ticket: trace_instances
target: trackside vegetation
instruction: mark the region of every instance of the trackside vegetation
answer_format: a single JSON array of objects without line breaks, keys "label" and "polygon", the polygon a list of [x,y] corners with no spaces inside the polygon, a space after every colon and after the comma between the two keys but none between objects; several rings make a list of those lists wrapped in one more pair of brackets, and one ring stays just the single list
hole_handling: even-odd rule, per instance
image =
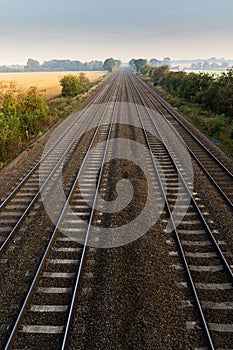
[{"label": "trackside vegetation", "polygon": [[168,66],[153,67],[146,65],[141,65],[137,70],[138,74],[168,100],[184,115],[196,126],[211,139],[216,139],[220,141],[220,147],[224,152],[233,157],[233,70],[230,69],[225,73],[218,75],[206,73],[189,73],[181,71],[171,71]]},{"label": "trackside vegetation", "polygon": [[55,123],[76,109],[83,100],[86,94],[90,88],[97,84],[97,82],[91,83],[89,79],[82,72],[78,75],[67,74],[60,79],[60,83],[62,87],[62,95],[48,103],[42,93],[37,87],[33,86],[27,89],[22,88],[13,81],[9,82],[0,82],[0,169],[11,160],[20,152],[29,145],[31,141],[40,136],[50,127]]},{"label": "trackside vegetation", "polygon": [[36,87],[31,87],[26,90],[18,86],[13,81],[8,83],[0,83],[0,168],[8,159],[12,159],[23,147],[27,143],[36,135],[40,134],[43,129],[48,125],[48,114],[49,110],[44,99]]},{"label": "trackside vegetation", "polygon": [[80,73],[80,74],[76,76],[77,75],[69,74],[64,76],[60,79],[60,83],[62,87],[62,96],[69,97],[73,97],[79,95],[79,94],[87,92],[90,86],[90,80],[86,77],[84,73]]}]

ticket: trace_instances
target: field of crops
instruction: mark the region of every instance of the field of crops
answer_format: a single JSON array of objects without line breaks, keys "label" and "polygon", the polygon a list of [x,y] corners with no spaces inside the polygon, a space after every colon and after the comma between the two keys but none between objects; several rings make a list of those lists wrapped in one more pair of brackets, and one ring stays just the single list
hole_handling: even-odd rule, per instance
[{"label": "field of crops", "polygon": [[[39,90],[41,90],[46,99],[50,99],[57,96],[61,93],[61,87],[59,83],[59,79],[63,76],[67,74],[79,74],[82,72],[30,72],[8,73],[0,73],[0,81],[14,81],[22,87],[27,88],[31,86],[37,86]],[[106,73],[105,71],[86,71],[85,74],[90,81],[95,81]]]}]

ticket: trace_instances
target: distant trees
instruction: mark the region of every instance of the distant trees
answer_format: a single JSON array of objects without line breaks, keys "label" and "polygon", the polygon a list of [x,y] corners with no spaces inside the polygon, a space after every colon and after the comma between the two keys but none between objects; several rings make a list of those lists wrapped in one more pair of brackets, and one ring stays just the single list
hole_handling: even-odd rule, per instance
[{"label": "distant trees", "polygon": [[104,62],[95,60],[96,61],[87,62],[83,63],[77,60],[71,61],[73,60],[59,60],[53,59],[55,60],[46,61],[42,64],[41,69],[45,71],[80,71],[99,70],[103,70],[103,63]]},{"label": "distant trees", "polygon": [[113,58],[109,58],[105,60],[103,66],[104,69],[110,72],[112,72],[116,70],[115,62]]},{"label": "distant trees", "polygon": [[[26,65],[24,67],[24,71],[81,71],[97,71],[106,70],[112,72],[116,70],[120,66],[121,62],[120,60],[112,58],[107,58],[104,63],[101,61],[95,60],[88,62],[83,62],[76,60],[72,60],[66,59],[62,60],[54,59],[48,61],[44,61],[41,65],[38,61],[31,58],[29,58]],[[6,69],[6,67],[2,67],[2,71]],[[1,72],[1,66],[0,69]]]},{"label": "distant trees", "polygon": [[[144,73],[144,69],[146,66],[146,70],[151,68],[148,67],[148,62],[147,60],[142,58],[136,59],[135,60],[134,58],[129,61],[129,67],[130,65],[131,69],[136,70],[139,74],[139,72]],[[149,61],[149,66],[156,67],[166,66],[170,67],[171,63],[171,59],[168,57],[166,57],[162,60],[160,60],[155,58],[151,58]]]},{"label": "distant trees", "polygon": [[62,87],[62,96],[68,97],[72,97],[76,96],[81,93],[86,92],[87,92],[90,86],[90,80],[85,76],[86,75],[82,73],[78,75],[69,74],[64,76],[60,79],[60,83]]},{"label": "distant trees", "polygon": [[222,68],[220,69],[225,69],[229,67],[230,65],[230,63],[223,59],[218,63],[217,64],[216,58],[212,58],[208,60],[199,60],[191,64],[191,68],[194,70],[208,70]]},{"label": "distant trees", "polygon": [[[43,64],[39,65],[41,64],[36,60],[29,58],[27,62],[27,65],[24,66],[24,71],[78,71],[91,71],[93,70],[98,71],[103,70],[103,62],[101,61],[96,60],[88,62],[83,62],[76,60],[71,60],[67,59],[61,60],[53,59],[48,61],[44,61]],[[0,70],[1,72],[1,68],[0,66]]]},{"label": "distant trees", "polygon": [[95,61],[91,61],[87,63],[86,64],[86,69],[84,70],[99,71],[103,70],[103,63],[102,61],[94,60]]},{"label": "distant trees", "polygon": [[84,62],[84,63],[77,60],[59,60],[55,59],[47,61],[44,61],[43,64],[40,64],[39,61],[29,58],[26,65],[22,67],[19,65],[4,66],[0,66],[0,72],[8,72],[23,71],[27,72],[44,71],[100,71],[104,69],[103,66],[103,62],[101,61],[95,60],[88,62]]},{"label": "distant trees", "polygon": [[135,65],[135,59],[134,58],[129,61],[129,65],[131,69],[135,69],[136,68]]},{"label": "distant trees", "polygon": [[141,58],[137,59],[132,59],[129,61],[129,65],[131,68],[132,69],[137,70],[135,71],[139,72],[143,69],[142,68],[146,66],[148,62],[147,63],[147,59],[144,59]]},{"label": "distant trees", "polygon": [[121,61],[117,59],[112,58],[108,58],[104,61],[103,68],[103,69],[108,71],[109,72],[113,72],[121,65]]},{"label": "distant trees", "polygon": [[29,58],[27,62],[27,64],[24,68],[25,71],[39,71],[40,69],[40,65],[39,61]]},{"label": "distant trees", "polygon": [[163,65],[166,65],[170,67],[171,65],[171,61],[170,57],[165,57],[163,60]]},{"label": "distant trees", "polygon": [[153,66],[158,67],[164,65],[166,65],[170,67],[171,65],[171,61],[170,57],[164,57],[163,60],[160,60],[155,58],[151,58],[149,62],[150,65]]},{"label": "distant trees", "polygon": [[116,68],[119,68],[122,63],[121,60],[117,59],[115,59],[115,62]]},{"label": "distant trees", "polygon": [[147,64],[147,60],[145,59],[139,58],[141,59],[136,59],[134,62],[134,63],[136,67],[137,72],[138,72],[143,68],[141,67],[145,67]]},{"label": "distant trees", "polygon": [[164,63],[162,61],[155,58],[151,58],[153,59],[150,59],[149,64],[152,66],[156,66],[157,67],[162,65]]}]

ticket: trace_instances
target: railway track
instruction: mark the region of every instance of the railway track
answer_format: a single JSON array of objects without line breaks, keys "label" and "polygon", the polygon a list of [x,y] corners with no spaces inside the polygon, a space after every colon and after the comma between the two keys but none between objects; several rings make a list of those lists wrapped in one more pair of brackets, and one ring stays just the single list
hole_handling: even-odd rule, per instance
[{"label": "railway track", "polygon": [[[110,94],[105,83],[98,95],[89,101],[86,107],[82,112],[72,116],[67,122],[65,126],[65,131],[62,131],[59,135],[47,149],[41,158],[19,182],[15,188],[10,192],[0,205],[0,252],[2,252],[7,245],[13,238],[15,233],[25,219],[28,215],[31,209],[40,199],[41,189],[50,187],[49,182],[54,183],[54,177],[59,170],[64,166],[63,161],[81,144],[81,138],[76,136],[83,133],[88,129],[93,121],[93,117],[98,110],[100,104],[108,101],[109,95],[111,99],[112,94]],[[91,106],[96,104],[96,108],[93,108],[92,113],[86,114],[87,109]]]},{"label": "railway track", "polygon": [[147,105],[157,109],[175,129],[179,134],[184,142],[190,153],[195,160],[204,171],[217,189],[221,194],[232,210],[233,206],[233,175],[229,169],[222,163],[219,160],[193,133],[175,113],[162,97],[160,96],[145,83],[142,80],[136,79],[135,83],[139,86],[143,87],[144,92],[146,92],[146,97]]},{"label": "railway track", "polygon": [[[15,348],[23,348],[26,344],[30,344],[30,347],[38,349],[46,349],[48,345],[50,350],[55,349],[65,348],[69,326],[85,255],[89,233],[93,219],[94,210],[99,186],[99,180],[94,190],[90,183],[90,178],[96,177],[96,171],[93,170],[100,168],[99,179],[100,179],[103,167],[114,117],[114,106],[112,112],[109,112],[109,105],[117,98],[119,91],[118,77],[116,77],[112,88],[108,95],[108,102],[103,110],[98,112],[101,116],[99,124],[92,137],[86,152],[61,213],[58,218],[57,222],[40,263],[7,343],[4,349]],[[81,175],[86,179],[84,191],[90,195],[92,206],[88,208],[78,189],[78,181]],[[72,238],[67,237],[59,231],[59,227],[67,231],[71,230],[76,235],[76,241]],[[99,142],[107,142],[102,144],[90,155],[91,149],[97,138]],[[70,204],[75,211],[72,215],[67,215],[67,208]],[[84,219],[79,222],[77,219],[77,214]],[[55,318],[56,313],[59,317]],[[77,240],[82,243],[76,243]],[[93,118],[92,114],[89,119]]]},{"label": "railway track", "polygon": [[[233,280],[233,276],[232,267],[229,265],[222,252],[221,245],[225,242],[217,242],[212,231],[197,202],[194,197],[196,195],[190,192],[189,187],[185,181],[170,152],[163,137],[157,128],[156,124],[148,108],[146,108],[148,112],[148,118],[144,120],[142,116],[140,117],[143,130],[152,130],[157,129],[161,142],[155,143],[154,141],[150,142],[150,137],[145,136],[149,148],[155,159],[159,159],[160,168],[154,165],[160,179],[161,189],[164,195],[167,210],[172,221],[172,226],[173,236],[169,243],[176,242],[179,254],[188,277],[188,282],[181,282],[181,286],[191,287],[195,301],[196,306],[197,306],[208,341],[208,347],[212,349],[219,348],[230,348],[232,341],[233,326],[232,322]],[[173,217],[173,208],[179,194],[177,181],[178,175],[182,180],[183,187],[181,194],[183,198],[183,205],[186,205],[186,195],[189,194],[191,200],[186,213],[178,227],[176,221],[177,217]],[[135,103],[137,102],[136,98],[140,98],[141,104],[147,105],[145,99],[147,92],[145,88],[143,90],[138,87],[138,82],[131,78],[131,88]],[[160,172],[161,168],[166,169],[166,175],[160,176]],[[196,323],[188,322],[187,326],[195,328]],[[182,215],[182,201],[181,199],[180,210],[180,215]],[[225,194],[224,198],[228,201],[229,197]],[[231,194],[231,190],[226,193]]]},{"label": "railway track", "polygon": [[[160,131],[158,119],[164,116],[150,110],[161,111],[152,93],[145,84],[128,72],[120,71],[101,89],[99,94],[88,105],[77,121],[71,123],[45,155],[1,205],[2,215],[0,212],[3,228],[2,251],[7,248],[9,242],[18,231],[42,192],[49,202],[51,195],[62,168],[80,148],[81,136],[88,130],[92,130],[87,143],[80,155],[76,174],[72,176],[72,183],[65,183],[67,197],[56,217],[56,223],[38,267],[25,296],[24,302],[12,327],[4,349],[71,349],[69,338],[70,330],[77,307],[77,299],[83,279],[92,277],[92,250],[89,245],[98,247],[99,238],[91,228],[104,225],[110,229],[115,218],[109,223],[105,212],[100,210],[102,203],[97,193],[106,194],[115,174],[109,160],[119,146],[111,141],[124,135],[124,121],[128,120],[130,137],[145,147],[144,163],[149,173],[148,191],[153,198],[149,208],[152,217],[156,215],[156,211],[160,212],[166,229],[162,234],[167,240],[175,270],[185,271],[177,283],[178,287],[192,292],[191,300],[183,300],[181,307],[193,310],[186,322],[187,331],[201,334],[195,348],[230,349],[233,338],[232,311],[233,307],[232,268],[227,261],[222,251],[223,242],[218,242],[215,238],[213,225],[197,200],[197,196],[189,182],[190,175],[185,167],[175,156],[167,130],[172,130],[168,123],[164,133]],[[222,183],[215,174],[212,164],[209,168],[202,157],[207,176],[211,171],[211,177],[221,190],[221,194],[230,206],[232,190],[224,185],[225,179]],[[133,159],[140,157],[133,145],[128,151]],[[92,112],[85,116],[85,111],[94,104]],[[94,118],[99,118],[96,128],[91,123]],[[127,179],[129,175],[128,171],[123,170],[123,178]],[[187,141],[191,154],[193,146],[191,141]],[[42,187],[39,192],[39,179]],[[39,178],[39,166],[42,171]],[[195,158],[199,151],[195,150]]]}]

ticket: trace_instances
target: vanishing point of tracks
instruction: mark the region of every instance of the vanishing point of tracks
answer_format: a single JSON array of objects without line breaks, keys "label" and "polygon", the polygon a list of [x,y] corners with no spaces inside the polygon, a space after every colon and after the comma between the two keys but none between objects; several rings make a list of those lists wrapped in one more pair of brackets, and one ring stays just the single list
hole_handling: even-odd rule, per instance
[{"label": "vanishing point of tracks", "polygon": [[[197,194],[193,191],[182,156],[177,158],[177,145],[173,144],[174,140],[181,141],[179,136],[172,126],[176,128],[187,145],[189,153],[199,164],[227,204],[232,210],[233,186],[231,173],[183,126],[159,97],[141,81],[128,72],[120,71],[112,76],[103,86],[82,112],[69,119],[65,128],[50,145],[42,158],[19,183],[15,189],[2,203],[0,208],[1,258],[14,252],[11,248],[12,241],[19,240],[25,224],[41,204],[41,193],[44,198],[55,211],[54,201],[59,204],[49,238],[46,246],[28,286],[24,292],[24,301],[17,310],[17,315],[6,330],[5,343],[1,345],[6,349],[66,349],[69,345],[69,334],[77,303],[77,299],[82,278],[92,272],[85,272],[89,245],[98,247],[99,237],[92,234],[92,226],[104,225],[105,215],[100,209],[98,192],[102,193],[107,190],[109,174],[114,175],[105,163],[113,151],[110,140],[118,137],[119,125],[124,124],[121,120],[121,115],[128,116],[131,123],[137,125],[138,141],[146,148],[145,163],[151,175],[150,182],[156,193],[156,200],[165,204],[161,211],[164,223],[169,224],[161,234],[167,235],[169,243],[172,247],[171,253],[175,268],[183,270],[182,280],[177,282],[180,286],[191,291],[191,300],[183,300],[183,307],[192,308],[196,314],[196,319],[187,319],[186,326],[188,331],[202,334],[195,348],[230,349],[233,339],[233,319],[232,267],[222,251],[222,243],[215,238],[214,226],[198,203]],[[53,195],[59,188],[56,183],[62,171],[64,175],[65,201]],[[78,157],[71,176],[66,176],[66,171],[75,156]],[[79,179],[82,178],[82,192],[79,187]],[[124,171],[124,178],[127,179],[128,173]],[[127,102],[127,106],[121,105],[122,101]],[[166,126],[160,130],[161,123]],[[77,216],[83,219],[78,221]]]}]

